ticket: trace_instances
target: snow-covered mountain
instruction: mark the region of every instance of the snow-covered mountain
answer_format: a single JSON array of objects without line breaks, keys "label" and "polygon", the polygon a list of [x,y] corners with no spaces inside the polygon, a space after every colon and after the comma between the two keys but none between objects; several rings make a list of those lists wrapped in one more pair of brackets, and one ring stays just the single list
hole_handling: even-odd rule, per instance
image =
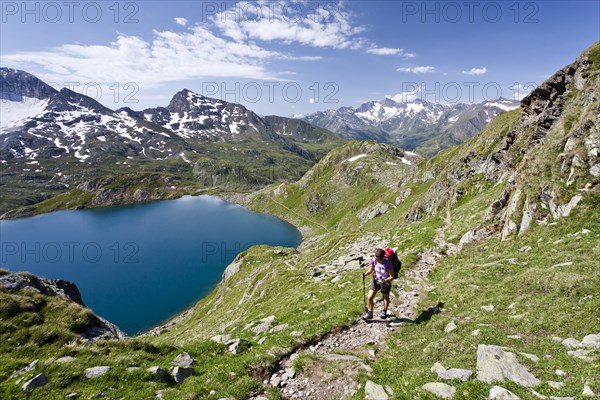
[{"label": "snow-covered mountain", "polygon": [[285,118],[275,124],[267,118],[263,118],[241,105],[205,97],[186,89],[175,94],[168,106],[136,111],[126,108],[111,110],[93,99],[65,88],[57,91],[32,75],[20,70],[1,68],[0,73],[1,112],[0,117],[0,157],[3,161],[21,158],[35,159],[39,157],[45,158],[76,157],[81,163],[90,160],[100,161],[107,157],[140,157],[158,160],[180,157],[182,152],[197,152],[198,143],[253,141],[259,143],[275,145],[285,151],[290,151],[305,158],[314,159],[313,155],[302,148],[288,135],[279,133],[279,124],[295,126],[302,132],[307,131],[314,133],[304,142],[322,141],[333,136],[331,133],[302,121],[295,121]]},{"label": "snow-covered mountain", "polygon": [[175,94],[167,107],[162,107],[147,109],[141,112],[141,116],[148,121],[162,126],[176,133],[183,138],[203,138],[209,140],[222,141],[239,139],[239,135],[250,128],[256,131],[265,130],[264,121],[257,115],[241,105],[205,97],[185,89]]},{"label": "snow-covered mountain", "polygon": [[501,98],[494,101],[487,101],[477,104],[465,104],[461,103],[448,105],[432,103],[422,100],[407,102],[398,102],[386,97],[384,100],[367,102],[356,108],[344,107],[314,113],[301,117],[306,121],[329,130],[349,139],[373,139],[398,145],[409,150],[417,149],[430,154],[443,148],[460,143],[479,132],[499,113],[517,108],[520,102]]},{"label": "snow-covered mountain", "polygon": [[[76,187],[85,191],[99,182],[128,182],[134,186],[140,179],[152,186],[158,173],[202,187],[216,187],[235,190],[253,190],[274,182],[298,179],[322,156],[344,142],[336,134],[301,120],[272,116],[262,117],[240,105],[205,97],[188,90],[178,91],[167,106],[138,111],[127,108],[113,110],[86,96],[65,88],[56,90],[29,73],[0,67],[0,214],[20,206],[34,204]],[[148,187],[149,191],[157,198],[163,196],[153,192],[155,187]],[[131,174],[136,176],[116,180]],[[149,173],[153,178],[142,178]],[[108,204],[103,199],[97,204]]]}]

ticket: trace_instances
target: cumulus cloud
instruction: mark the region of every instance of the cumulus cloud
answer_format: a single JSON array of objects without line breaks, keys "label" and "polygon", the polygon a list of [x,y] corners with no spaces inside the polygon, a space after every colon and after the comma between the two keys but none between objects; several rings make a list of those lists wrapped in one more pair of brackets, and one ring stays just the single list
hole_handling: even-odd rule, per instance
[{"label": "cumulus cloud", "polygon": [[352,22],[352,14],[344,8],[343,3],[331,3],[324,7],[318,3],[314,6],[311,2],[287,4],[283,2],[247,2],[243,1],[237,3],[228,9],[216,14],[212,19],[217,28],[226,36],[238,42],[244,42],[250,40],[273,41],[279,41],[286,44],[295,43],[318,48],[357,49],[363,47],[366,43],[366,39],[356,36],[366,29],[361,26],[354,26]]},{"label": "cumulus cloud", "polygon": [[186,27],[188,23],[188,20],[185,18],[181,17],[177,17],[174,19],[177,24]]},{"label": "cumulus cloud", "polygon": [[512,98],[519,101],[521,100],[528,95],[531,91],[537,87],[537,83],[530,82],[525,84],[516,83],[512,86],[510,88],[513,92]]},{"label": "cumulus cloud", "polygon": [[20,52],[3,55],[4,62],[27,69],[32,65],[46,71],[44,78],[62,82],[66,74],[71,81],[106,83],[111,82],[134,82],[147,87],[159,85],[166,82],[207,77],[239,77],[266,80],[278,80],[278,74],[268,70],[266,64],[273,59],[302,60],[307,61],[319,59],[321,57],[301,56],[297,57],[268,50],[255,44],[232,41],[215,35],[205,27],[196,26],[183,32],[161,31],[154,31],[152,41],[147,41],[139,37],[119,34],[116,40],[107,45],[63,45],[46,51],[32,52]]},{"label": "cumulus cloud", "polygon": [[419,66],[415,67],[410,67],[404,68],[402,67],[397,69],[397,71],[402,72],[418,74],[422,74],[435,72],[435,67],[431,66]]},{"label": "cumulus cloud", "polygon": [[413,91],[407,91],[395,94],[396,95],[386,95],[386,98],[388,98],[396,102],[410,102],[416,100],[419,90],[415,90]]},{"label": "cumulus cloud", "polygon": [[[15,67],[33,71],[45,79],[59,82],[72,81],[101,83],[134,82],[149,88],[169,82],[210,77],[231,77],[267,80],[279,80],[283,74],[272,70],[268,64],[274,60],[317,61],[323,57],[304,54],[294,54],[278,49],[272,51],[266,42],[293,43],[315,48],[356,49],[364,48],[369,42],[358,35],[366,28],[354,25],[352,12],[346,11],[342,2],[315,5],[309,1],[290,4],[287,2],[237,2],[234,7],[247,7],[263,17],[253,19],[250,13],[241,14],[233,8],[214,15],[206,23],[193,25],[186,18],[178,17],[173,20],[185,29],[181,31],[153,31],[150,39],[119,33],[113,42],[90,45],[67,44],[41,51],[22,51],[2,55],[3,62]],[[296,13],[296,4],[306,8]]]},{"label": "cumulus cloud", "polygon": [[469,70],[464,71],[463,69],[462,74],[469,75],[482,75],[486,73],[487,72],[487,68],[485,67],[481,67],[483,68],[473,68]]},{"label": "cumulus cloud", "polygon": [[405,57],[406,58],[414,58],[416,55],[413,53],[408,53],[403,50],[405,49],[397,48],[393,48],[381,47],[383,48],[376,47],[372,47],[365,52],[367,53],[377,55],[384,55],[382,56],[391,55],[400,55]]}]

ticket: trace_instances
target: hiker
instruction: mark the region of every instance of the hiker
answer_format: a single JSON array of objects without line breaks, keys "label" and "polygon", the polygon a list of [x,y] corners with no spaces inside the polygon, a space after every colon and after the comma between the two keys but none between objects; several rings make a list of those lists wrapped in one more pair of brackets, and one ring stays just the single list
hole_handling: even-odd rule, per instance
[{"label": "hiker", "polygon": [[362,275],[363,279],[367,276],[372,275],[373,279],[369,288],[367,312],[362,317],[364,320],[373,319],[374,298],[377,292],[381,290],[383,297],[384,309],[379,317],[383,319],[387,318],[387,310],[390,302],[389,295],[394,277],[394,266],[392,261],[386,257],[386,252],[380,248],[375,249],[375,258],[371,259],[369,267]]}]

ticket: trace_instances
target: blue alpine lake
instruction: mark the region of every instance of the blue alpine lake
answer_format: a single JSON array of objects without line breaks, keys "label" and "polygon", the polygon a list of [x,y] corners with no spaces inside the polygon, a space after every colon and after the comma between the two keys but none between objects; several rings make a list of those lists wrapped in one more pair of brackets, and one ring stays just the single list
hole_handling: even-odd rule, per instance
[{"label": "blue alpine lake", "polygon": [[254,245],[261,244],[291,247],[299,245],[302,239],[300,232],[293,226],[271,215],[255,213],[211,196],[188,197],[139,205],[72,211],[61,211],[13,221],[0,221],[0,266],[11,271],[26,271],[51,279],[62,279],[74,282],[80,290],[85,304],[96,313],[114,323],[129,334],[134,334],[157,325],[192,305],[214,289],[227,265],[241,252]]}]

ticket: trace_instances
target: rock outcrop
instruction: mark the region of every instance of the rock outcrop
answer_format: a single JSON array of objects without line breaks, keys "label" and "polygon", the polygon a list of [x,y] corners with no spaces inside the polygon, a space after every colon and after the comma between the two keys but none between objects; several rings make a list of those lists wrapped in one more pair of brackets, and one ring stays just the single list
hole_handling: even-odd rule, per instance
[{"label": "rock outcrop", "polygon": [[[15,293],[19,291],[30,291],[47,296],[61,296],[85,308],[80,292],[74,283],[62,280],[52,280],[38,277],[29,273],[9,273],[4,275],[0,276],[0,290],[4,290],[10,293]],[[116,339],[121,339],[128,336],[116,326],[105,319],[90,312],[91,316],[88,324],[78,331],[81,339],[92,341],[102,338],[107,339],[111,338]]]}]

